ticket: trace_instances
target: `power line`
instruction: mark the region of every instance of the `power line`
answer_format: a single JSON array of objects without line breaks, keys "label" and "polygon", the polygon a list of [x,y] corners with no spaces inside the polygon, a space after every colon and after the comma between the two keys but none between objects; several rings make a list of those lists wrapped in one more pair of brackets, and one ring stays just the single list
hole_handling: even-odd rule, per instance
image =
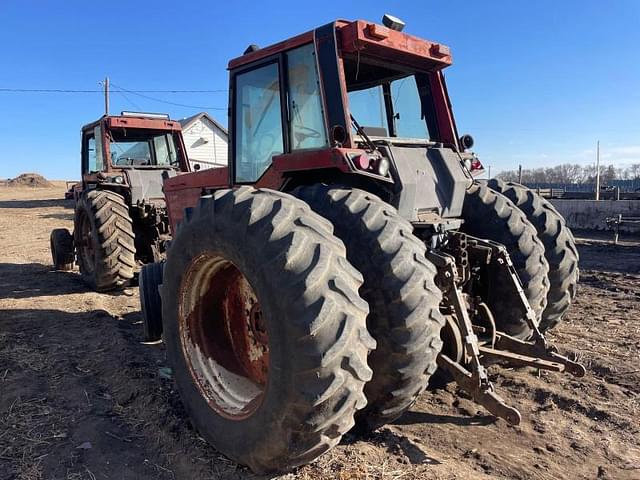
[{"label": "power line", "polygon": [[112,86],[122,91],[136,95],[146,99],[162,103],[181,107],[198,109],[203,110],[228,110],[224,107],[198,106],[178,103],[165,100],[143,94],[138,91],[129,90],[117,85],[112,82]]},{"label": "power line", "polygon": [[115,90],[115,92],[121,95],[125,100],[127,102],[132,105],[132,106],[138,110],[142,111],[143,109],[132,100],[122,91],[118,89],[119,90]]},{"label": "power line", "polygon": [[102,90],[85,90],[63,89],[34,89],[12,88],[0,88],[0,92],[19,93],[102,93]]},{"label": "power line", "polygon": [[[0,88],[0,92],[15,93],[103,93],[102,89],[89,90],[73,89],[38,89],[16,88]],[[139,94],[146,93],[225,93],[229,91],[225,89],[205,90],[179,90],[174,89],[170,90],[126,90],[127,92]]]}]

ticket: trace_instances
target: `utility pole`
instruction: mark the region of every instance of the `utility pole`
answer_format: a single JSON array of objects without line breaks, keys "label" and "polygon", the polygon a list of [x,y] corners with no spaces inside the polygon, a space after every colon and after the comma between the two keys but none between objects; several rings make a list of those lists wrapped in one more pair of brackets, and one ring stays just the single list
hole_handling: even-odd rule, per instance
[{"label": "utility pole", "polygon": [[596,163],[596,171],[595,200],[598,201],[600,196],[600,165],[599,167],[600,162],[600,158],[599,139],[597,142]]},{"label": "utility pole", "polygon": [[491,179],[491,167],[492,166],[488,165],[488,179]]},{"label": "utility pole", "polygon": [[105,111],[105,115],[109,115],[109,78],[105,76],[104,82],[103,80],[102,85],[104,88],[104,97]]},{"label": "utility pole", "polygon": [[522,165],[519,165],[518,172],[518,183],[521,184],[522,184]]}]

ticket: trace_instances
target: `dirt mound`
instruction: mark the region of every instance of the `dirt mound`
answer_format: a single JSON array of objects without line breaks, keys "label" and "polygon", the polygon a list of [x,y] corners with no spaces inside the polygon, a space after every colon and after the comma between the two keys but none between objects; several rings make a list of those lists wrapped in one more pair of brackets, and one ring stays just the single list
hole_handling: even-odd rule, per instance
[{"label": "dirt mound", "polygon": [[13,179],[11,179],[7,182],[8,186],[27,186],[39,188],[54,187],[47,179],[40,175],[36,173],[24,173]]}]

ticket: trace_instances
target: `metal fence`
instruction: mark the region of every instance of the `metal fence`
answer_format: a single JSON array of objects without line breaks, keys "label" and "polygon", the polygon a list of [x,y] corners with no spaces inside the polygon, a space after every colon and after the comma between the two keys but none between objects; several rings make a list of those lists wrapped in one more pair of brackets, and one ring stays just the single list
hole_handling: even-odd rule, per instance
[{"label": "metal fence", "polygon": [[[525,185],[532,189],[556,190],[554,189],[563,190],[566,192],[595,192],[595,183],[569,183],[531,182],[525,182]],[[601,188],[619,188],[620,192],[635,192],[640,191],[640,179],[635,179],[633,180],[615,180],[601,183]]]}]

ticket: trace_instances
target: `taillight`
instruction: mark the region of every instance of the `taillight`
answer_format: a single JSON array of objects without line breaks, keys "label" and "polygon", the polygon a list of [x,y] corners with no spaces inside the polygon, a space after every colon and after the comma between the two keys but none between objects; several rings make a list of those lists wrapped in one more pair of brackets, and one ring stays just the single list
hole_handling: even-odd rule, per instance
[{"label": "taillight", "polygon": [[369,169],[371,165],[371,159],[368,155],[363,153],[353,158],[354,165],[360,170],[365,170],[365,171]]}]

